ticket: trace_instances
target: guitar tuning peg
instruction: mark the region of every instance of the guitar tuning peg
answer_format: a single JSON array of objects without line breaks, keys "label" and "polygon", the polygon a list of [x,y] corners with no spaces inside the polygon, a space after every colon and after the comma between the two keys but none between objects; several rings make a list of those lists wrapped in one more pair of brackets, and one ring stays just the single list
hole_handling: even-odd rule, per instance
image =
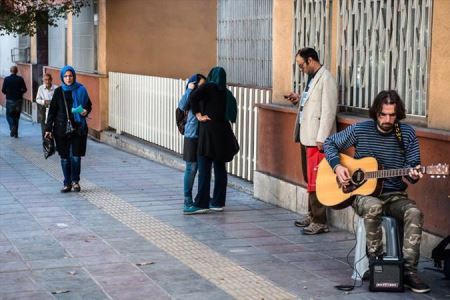
[{"label": "guitar tuning peg", "polygon": [[438,175],[437,174],[436,178],[440,178],[442,176]]},{"label": "guitar tuning peg", "polygon": [[429,177],[434,178],[435,178],[435,175],[432,175]]},{"label": "guitar tuning peg", "polygon": [[443,175],[442,178],[446,178],[446,175]]}]

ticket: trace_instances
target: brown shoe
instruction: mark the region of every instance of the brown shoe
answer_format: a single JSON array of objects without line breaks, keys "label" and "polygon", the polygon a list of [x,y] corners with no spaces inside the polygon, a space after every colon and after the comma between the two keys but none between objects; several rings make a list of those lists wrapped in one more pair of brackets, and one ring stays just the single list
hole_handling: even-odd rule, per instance
[{"label": "brown shoe", "polygon": [[303,229],[303,234],[308,235],[312,235],[329,232],[328,226],[326,224],[312,223],[311,224]]},{"label": "brown shoe", "polygon": [[298,227],[306,227],[310,225],[311,223],[311,217],[309,215],[304,218],[305,219],[300,220],[296,220],[294,223],[295,226]]}]

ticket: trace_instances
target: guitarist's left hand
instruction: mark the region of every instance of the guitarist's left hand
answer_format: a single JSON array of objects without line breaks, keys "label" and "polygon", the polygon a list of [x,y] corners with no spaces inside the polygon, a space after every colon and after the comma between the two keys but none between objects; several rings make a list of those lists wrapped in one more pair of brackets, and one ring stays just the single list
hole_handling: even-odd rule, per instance
[{"label": "guitarist's left hand", "polygon": [[409,172],[408,176],[415,181],[416,181],[423,177],[423,173],[419,170],[421,170],[421,165],[419,165],[414,168],[411,168]]}]

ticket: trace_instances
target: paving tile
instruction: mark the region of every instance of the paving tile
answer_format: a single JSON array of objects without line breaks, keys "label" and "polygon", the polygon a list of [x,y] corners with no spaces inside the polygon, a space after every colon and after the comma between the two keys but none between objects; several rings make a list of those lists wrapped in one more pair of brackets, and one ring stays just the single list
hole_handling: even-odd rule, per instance
[{"label": "paving tile", "polygon": [[46,300],[55,299],[51,294],[50,292],[42,291],[17,292],[8,293],[4,293],[0,290],[0,299],[5,300]]},{"label": "paving tile", "polygon": [[[226,211],[221,213],[185,217],[182,213],[182,172],[161,165],[111,148],[106,145],[89,141],[88,154],[83,160],[82,183],[83,193],[59,194],[62,176],[57,155],[43,163],[29,159],[26,153],[38,153],[42,162],[39,128],[23,121],[20,128],[26,137],[11,141],[4,126],[0,126],[0,228],[0,299],[108,299],[228,299],[233,298],[200,274],[195,264],[189,267],[110,215],[102,205],[94,205],[86,197],[105,191],[139,209],[155,220],[171,226],[172,233],[177,232],[177,236],[167,236],[167,241],[174,240],[172,255],[190,243],[180,242],[179,237],[184,236],[198,241],[221,260],[226,259],[262,280],[304,299],[374,299],[378,297],[393,299],[440,299],[449,294],[447,282],[440,280],[439,273],[426,270],[421,274],[433,287],[433,292],[427,295],[368,293],[367,286],[358,287],[348,295],[336,290],[333,285],[350,281],[351,270],[345,262],[348,253],[354,242],[354,235],[335,228],[328,234],[316,236],[304,236],[292,223],[303,216],[255,199],[249,195],[228,188]],[[69,293],[50,295],[51,291],[58,288],[70,289]],[[195,253],[199,263],[211,259]],[[249,278],[234,278],[239,285]],[[430,261],[421,261],[421,266],[432,266]],[[37,188],[24,191],[23,184]],[[54,165],[56,173],[47,173]],[[96,186],[83,184],[86,179]],[[0,111],[0,120],[4,123],[4,117]],[[139,267],[136,263],[150,263]],[[218,262],[213,260],[212,265],[219,266]]]}]

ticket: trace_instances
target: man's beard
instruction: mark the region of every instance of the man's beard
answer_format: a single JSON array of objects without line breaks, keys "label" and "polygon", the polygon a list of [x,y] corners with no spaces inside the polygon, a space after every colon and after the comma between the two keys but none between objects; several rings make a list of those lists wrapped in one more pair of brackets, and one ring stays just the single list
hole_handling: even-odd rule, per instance
[{"label": "man's beard", "polygon": [[378,123],[378,127],[383,131],[385,132],[389,132],[393,129],[393,125],[395,124],[392,123]]}]

